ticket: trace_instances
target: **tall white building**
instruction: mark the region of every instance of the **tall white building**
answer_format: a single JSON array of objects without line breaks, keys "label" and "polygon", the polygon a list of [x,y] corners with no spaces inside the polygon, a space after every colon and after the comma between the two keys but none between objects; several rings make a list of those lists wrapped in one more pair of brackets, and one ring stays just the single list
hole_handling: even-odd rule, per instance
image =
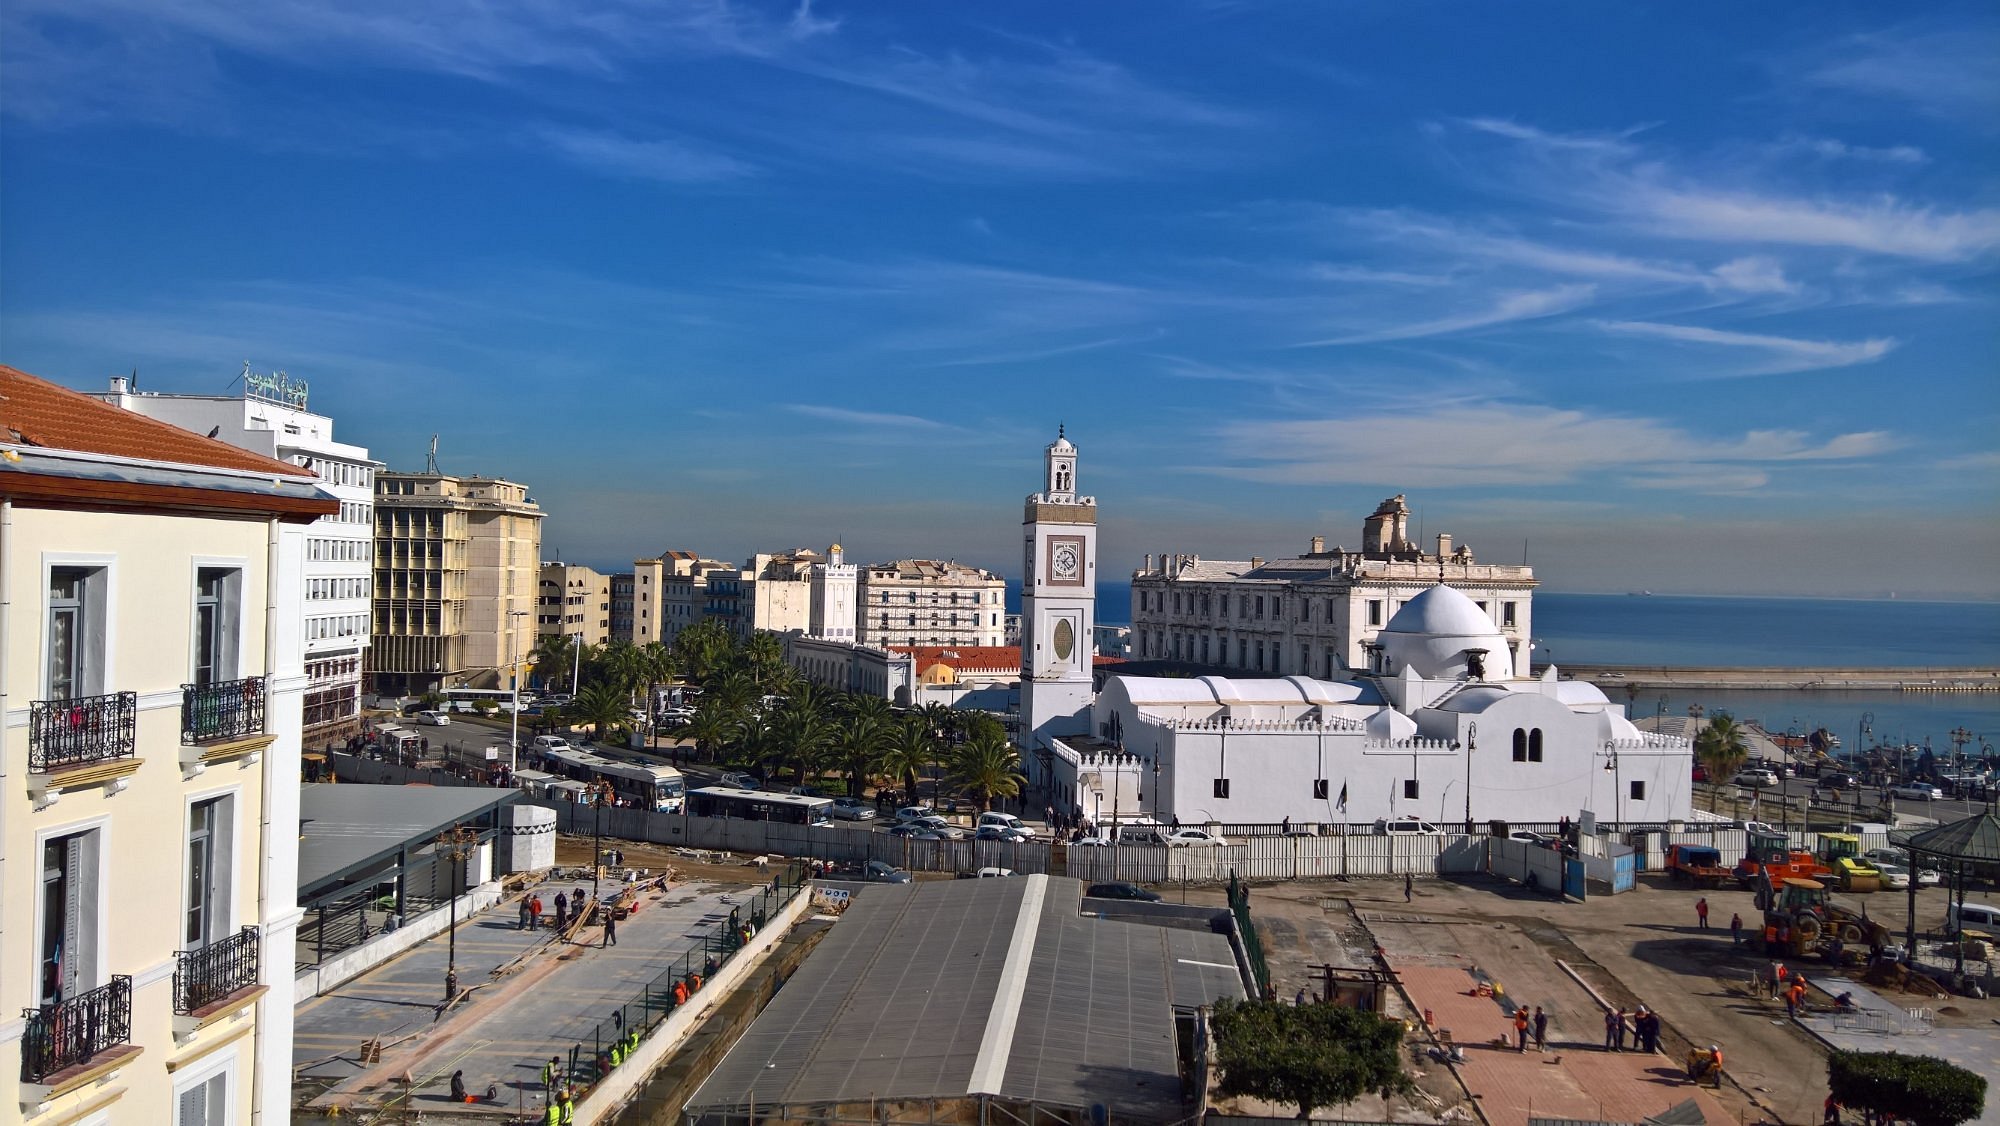
[{"label": "tall white building", "polygon": [[860,641],[872,647],[937,645],[987,647],[1005,644],[1005,580],[992,572],[951,561],[909,559],[870,565],[860,569]]},{"label": "tall white building", "polygon": [[824,560],[811,570],[812,596],[811,621],[807,632],[810,636],[828,640],[852,642],[858,640],[858,567],[846,562],[842,545],[832,544]]},{"label": "tall white building", "polygon": [[1092,695],[1097,499],[1077,492],[1077,450],[1059,430],[1059,438],[1045,449],[1043,489],[1026,497],[1023,524],[1024,571],[1022,592],[1021,697],[1023,744],[1032,751],[1056,736],[1088,733]]},{"label": "tall white building", "polygon": [[123,377],[113,377],[105,399],[112,404],[267,457],[305,467],[318,476],[322,488],[339,501],[339,511],[314,522],[304,533],[303,647],[308,686],[305,702],[305,743],[315,747],[343,740],[360,729],[359,705],[366,654],[370,644],[373,480],[382,463],[372,460],[366,447],[334,441],[334,420],[307,410],[308,384],[279,373],[256,373],[245,366],[242,395],[212,396],[140,392]]},{"label": "tall white building", "polygon": [[0,773],[0,900],[9,909],[0,949],[0,1060],[14,1091],[0,1102],[0,1123],[256,1124],[286,1121],[290,1110],[302,715],[307,682],[300,635],[305,531],[340,507],[307,469],[201,436],[168,424],[0,366],[0,708],[7,716]]},{"label": "tall white building", "polygon": [[1527,565],[1477,564],[1469,548],[1440,533],[1434,553],[1426,553],[1409,536],[1406,498],[1399,495],[1384,501],[1364,523],[1361,550],[1327,549],[1323,537],[1314,537],[1308,553],[1287,559],[1211,560],[1192,554],[1163,553],[1133,573],[1130,658],[1141,661],[1168,661],[1277,676],[1298,675],[1330,679],[1376,667],[1371,657],[1375,638],[1400,607],[1433,585],[1444,581],[1467,594],[1505,639],[1515,667],[1528,668],[1531,633],[1531,598],[1537,582]]}]

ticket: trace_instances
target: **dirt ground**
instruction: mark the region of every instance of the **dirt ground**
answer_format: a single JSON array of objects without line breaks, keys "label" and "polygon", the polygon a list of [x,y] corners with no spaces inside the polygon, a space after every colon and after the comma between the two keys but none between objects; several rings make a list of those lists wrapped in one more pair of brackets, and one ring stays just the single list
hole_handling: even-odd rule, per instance
[{"label": "dirt ground", "polygon": [[[1635,891],[1569,905],[1500,881],[1418,880],[1413,901],[1406,905],[1400,880],[1299,881],[1255,887],[1251,907],[1280,999],[1315,985],[1318,965],[1369,966],[1378,939],[1395,960],[1443,966],[1475,965],[1523,1003],[1551,1005],[1551,1041],[1590,1055],[1587,1083],[1608,1082],[1594,1071],[1604,1028],[1595,995],[1629,1010],[1644,1002],[1664,1021],[1660,1087],[1672,1087],[1670,1072],[1691,1045],[1722,1044],[1731,1082],[1719,1095],[1724,1108],[1738,1122],[1816,1123],[1825,1093],[1825,1050],[1785,1017],[1782,1003],[1753,997],[1746,983],[1769,962],[1747,948],[1732,948],[1727,925],[1733,911],[1753,918],[1750,894],[1729,890],[1700,893],[1645,879]],[[1989,1025],[2000,1013],[2000,1001],[1953,998],[1946,1006],[1911,997],[1910,1004],[1933,1004],[1941,1025]],[[1456,1074],[1430,1061],[1412,1059],[1423,1087],[1447,1106],[1466,1098]],[[1711,931],[1699,930],[1693,904],[1704,893],[1709,900]],[[1486,1040],[1506,1030],[1496,1002],[1491,1024],[1467,1039]],[[1221,905],[1221,892],[1197,888],[1189,900]],[[1342,1112],[1350,1118],[1376,1111],[1357,1105]],[[1161,889],[1177,900],[1180,888]]]},{"label": "dirt ground", "polygon": [[[712,853],[706,862],[679,855],[670,847],[647,843],[606,839],[605,847],[623,851],[623,866],[653,876],[666,869],[673,869],[684,880],[706,880],[723,886],[767,882],[769,876],[759,879],[755,858],[724,853]],[[561,868],[584,868],[589,865],[594,842],[591,837],[559,834],[556,849],[556,865]]]}]

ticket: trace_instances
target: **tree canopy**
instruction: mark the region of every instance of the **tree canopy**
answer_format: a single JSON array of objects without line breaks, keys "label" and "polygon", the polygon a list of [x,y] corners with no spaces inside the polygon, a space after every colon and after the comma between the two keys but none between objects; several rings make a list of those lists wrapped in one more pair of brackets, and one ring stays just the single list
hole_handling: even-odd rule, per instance
[{"label": "tree canopy", "polygon": [[1402,1068],[1403,1026],[1370,1011],[1331,1004],[1295,1006],[1273,1001],[1219,1003],[1212,1018],[1220,1093],[1231,1096],[1247,1096],[1300,1107],[1299,1118],[1309,1118],[1316,1108],[1341,1106],[1371,1091],[1386,1096],[1409,1093],[1414,1086]]},{"label": "tree canopy", "polygon": [[1828,1059],[1828,1080],[1833,1095],[1844,1107],[1925,1126],[1954,1126],[1982,1115],[1988,1082],[1983,1076],[1938,1058],[1887,1052],[1835,1052]]},{"label": "tree canopy", "polygon": [[1696,757],[1708,771],[1711,781],[1720,782],[1732,777],[1743,765],[1748,756],[1748,746],[1741,728],[1728,712],[1718,712],[1710,717],[1695,737],[1694,746]]}]

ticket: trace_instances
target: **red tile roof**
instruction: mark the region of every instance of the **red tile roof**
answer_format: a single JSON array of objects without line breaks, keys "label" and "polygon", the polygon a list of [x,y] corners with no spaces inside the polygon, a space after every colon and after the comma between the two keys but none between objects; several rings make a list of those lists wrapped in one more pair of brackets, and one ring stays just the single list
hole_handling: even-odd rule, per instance
[{"label": "red tile roof", "polygon": [[0,365],[0,442],[144,460],[242,471],[316,481],[316,475],[303,467],[265,457],[113,405],[5,365]]},{"label": "red tile roof", "polygon": [[956,670],[1020,668],[1021,655],[1019,646],[891,646],[891,651],[914,656],[919,670],[941,663]]}]

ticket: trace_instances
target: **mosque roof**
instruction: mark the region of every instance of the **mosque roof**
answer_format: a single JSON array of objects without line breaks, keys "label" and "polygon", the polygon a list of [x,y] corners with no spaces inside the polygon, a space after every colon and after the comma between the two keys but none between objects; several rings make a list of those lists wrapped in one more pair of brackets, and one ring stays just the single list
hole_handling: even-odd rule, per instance
[{"label": "mosque roof", "polygon": [[1381,632],[1444,637],[1500,637],[1501,633],[1488,616],[1470,597],[1449,585],[1439,584],[1424,591],[1406,602],[1392,617]]}]

